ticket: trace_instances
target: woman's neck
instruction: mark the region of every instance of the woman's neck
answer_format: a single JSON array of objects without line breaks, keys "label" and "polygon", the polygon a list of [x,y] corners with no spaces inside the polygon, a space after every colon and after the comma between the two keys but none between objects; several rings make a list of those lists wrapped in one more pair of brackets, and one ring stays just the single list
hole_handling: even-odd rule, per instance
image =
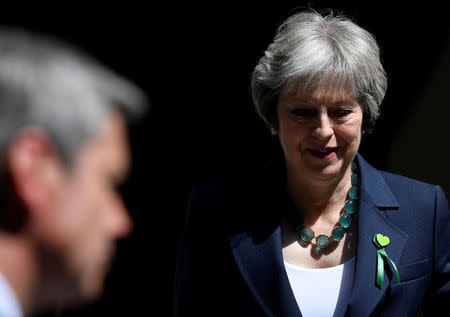
[{"label": "woman's neck", "polygon": [[347,193],[351,186],[351,169],[349,168],[340,175],[326,180],[309,178],[305,177],[300,173],[288,169],[287,170],[287,181],[289,194],[295,205],[297,210],[306,221],[309,218],[316,218],[322,216],[326,216],[328,212],[333,212],[337,204],[342,205],[346,198]]}]

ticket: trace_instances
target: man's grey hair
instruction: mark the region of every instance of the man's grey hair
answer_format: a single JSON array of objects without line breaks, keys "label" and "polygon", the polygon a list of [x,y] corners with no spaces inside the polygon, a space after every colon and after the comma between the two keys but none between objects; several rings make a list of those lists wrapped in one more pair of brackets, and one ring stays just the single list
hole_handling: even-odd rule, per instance
[{"label": "man's grey hair", "polygon": [[259,61],[252,75],[251,87],[253,100],[258,113],[270,128],[277,129],[278,121],[276,114],[276,107],[279,94],[287,92],[294,88],[303,91],[307,91],[325,84],[330,85],[334,89],[350,89],[354,96],[362,102],[364,109],[363,123],[362,128],[370,131],[379,115],[379,107],[385,95],[387,84],[386,74],[380,61],[379,48],[373,35],[342,15],[335,15],[331,13],[325,16],[314,11],[307,11],[295,14],[290,17],[279,27],[273,42],[269,46]]},{"label": "man's grey hair", "polygon": [[2,28],[0,32],[0,155],[3,157],[9,143],[16,133],[25,127],[37,126],[45,130],[51,138],[65,163],[68,165],[82,142],[96,134],[106,114],[112,111],[114,107],[119,107],[126,116],[137,117],[142,115],[147,106],[147,99],[144,93],[132,83],[122,78],[76,48],[51,37],[32,33],[21,29]]}]

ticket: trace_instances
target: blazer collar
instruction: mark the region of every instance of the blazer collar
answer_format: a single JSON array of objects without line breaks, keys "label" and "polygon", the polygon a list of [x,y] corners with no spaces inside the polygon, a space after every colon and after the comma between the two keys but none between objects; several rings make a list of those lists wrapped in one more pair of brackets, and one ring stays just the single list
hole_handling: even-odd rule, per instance
[{"label": "blazer collar", "polygon": [[[254,212],[261,216],[255,223],[252,229],[236,233],[231,239],[230,245],[237,265],[244,279],[257,300],[268,316],[302,316],[290,286],[285,269],[281,249],[280,212],[284,206],[279,192],[285,190],[285,170],[273,169],[278,173],[278,178],[268,177],[269,182],[262,182],[254,183],[259,194],[249,197]],[[361,156],[357,154],[361,183],[360,189],[361,193],[358,220],[356,256],[354,280],[352,293],[348,301],[346,316],[365,316],[370,314],[381,300],[388,287],[392,273],[386,269],[388,279],[385,275],[385,283],[380,290],[376,285],[376,248],[372,241],[373,236],[378,233],[389,236],[391,242],[385,249],[394,263],[398,263],[408,237],[388,220],[384,214],[385,209],[398,209],[399,205],[380,172],[368,164]]]},{"label": "blazer collar", "polygon": [[361,188],[369,195],[371,199],[377,207],[384,208],[399,208],[399,204],[389,188],[380,172],[369,164],[358,152],[356,156],[360,171],[361,184]]},{"label": "blazer collar", "polygon": [[400,207],[397,201],[389,188],[380,172],[371,166],[358,154],[357,157],[359,166],[361,182],[360,191],[361,192],[358,219],[356,258],[354,280],[352,293],[349,299],[346,316],[366,316],[370,315],[382,299],[390,284],[393,274],[391,270],[386,269],[385,281],[382,288],[378,288],[376,284],[376,267],[377,259],[376,248],[372,240],[374,235],[380,233],[390,238],[390,244],[384,248],[394,263],[398,264],[401,255],[408,238],[407,234],[401,231],[388,220],[385,214],[385,210],[394,210]]},{"label": "blazer collar", "polygon": [[237,238],[240,241],[233,241],[232,246],[233,254],[244,279],[258,302],[265,312],[267,316],[289,316],[296,317],[301,316],[301,314],[294,296],[285,270],[281,249],[281,237],[280,228],[278,225],[269,235],[264,241],[257,241],[252,237],[248,235],[244,235]]},{"label": "blazer collar", "polygon": [[230,244],[235,261],[246,283],[267,316],[288,316],[297,317],[301,315],[285,270],[281,246],[280,215],[285,205],[286,186],[284,165],[271,162],[252,179],[246,204],[246,212],[252,216],[242,221],[248,223],[245,228],[231,237]]}]

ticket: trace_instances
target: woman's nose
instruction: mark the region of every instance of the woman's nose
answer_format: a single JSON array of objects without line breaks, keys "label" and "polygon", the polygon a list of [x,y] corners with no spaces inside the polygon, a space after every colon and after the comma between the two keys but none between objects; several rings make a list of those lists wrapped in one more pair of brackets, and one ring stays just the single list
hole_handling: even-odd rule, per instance
[{"label": "woman's nose", "polygon": [[326,139],[332,136],[333,134],[332,123],[328,115],[329,114],[323,113],[325,114],[320,114],[314,124],[312,132],[312,135],[317,138],[322,139]]}]

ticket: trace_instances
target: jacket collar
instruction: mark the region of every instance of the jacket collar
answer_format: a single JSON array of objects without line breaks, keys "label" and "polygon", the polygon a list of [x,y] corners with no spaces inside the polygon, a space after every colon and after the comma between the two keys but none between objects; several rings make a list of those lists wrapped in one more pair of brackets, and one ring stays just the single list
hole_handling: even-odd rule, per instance
[{"label": "jacket collar", "polygon": [[241,218],[238,222],[248,223],[240,231],[231,237],[231,248],[238,267],[249,288],[267,316],[288,316],[297,317],[301,315],[285,270],[281,247],[282,243],[281,239],[280,216],[286,203],[286,182],[284,164],[276,159],[252,176],[248,186],[249,190],[245,199],[246,213],[251,215],[249,219]]},{"label": "jacket collar", "polygon": [[380,172],[369,164],[358,152],[356,156],[357,158],[358,164],[360,171],[361,184],[361,188],[369,195],[371,199],[377,207],[384,208],[399,208],[399,205],[397,201],[389,188]]},{"label": "jacket collar", "polygon": [[265,312],[267,316],[301,316],[299,309],[289,283],[285,269],[281,249],[281,236],[279,225],[265,240],[259,242],[249,235],[244,235],[238,238],[240,240],[232,243],[233,254],[244,279],[258,302]]},{"label": "jacket collar", "polygon": [[394,210],[400,207],[397,201],[389,188],[380,172],[371,166],[359,155],[359,154],[357,155],[360,172],[361,181],[360,192],[361,192],[358,219],[356,258],[354,280],[352,294],[349,299],[348,307],[346,316],[366,316],[370,315],[382,299],[388,288],[393,275],[391,270],[386,270],[387,277],[381,289],[376,286],[376,265],[377,259],[376,248],[372,240],[374,235],[380,233],[390,238],[390,244],[384,248],[394,263],[398,264],[400,258],[404,247],[407,241],[408,236],[391,223],[385,215],[385,210]]},{"label": "jacket collar", "polygon": [[[269,182],[258,182],[255,186],[260,190],[259,195],[250,197],[254,211],[261,215],[266,215],[264,221],[257,223],[253,229],[236,233],[231,239],[231,248],[238,267],[244,279],[255,297],[268,316],[301,316],[300,312],[290,286],[285,269],[281,249],[280,212],[284,206],[279,194],[280,188],[285,190],[285,175],[278,175],[278,178],[268,177]],[[368,164],[361,156],[357,153],[361,182],[361,192],[358,224],[356,258],[353,290],[348,302],[346,316],[365,316],[370,314],[381,300],[388,287],[392,274],[387,270],[389,279],[385,277],[385,283],[380,290],[376,285],[376,248],[372,241],[373,236],[378,233],[389,236],[391,241],[385,249],[392,260],[397,264],[407,240],[407,235],[395,227],[384,215],[384,209],[398,209],[399,205],[380,172]],[[282,168],[278,173],[286,173]]]}]

